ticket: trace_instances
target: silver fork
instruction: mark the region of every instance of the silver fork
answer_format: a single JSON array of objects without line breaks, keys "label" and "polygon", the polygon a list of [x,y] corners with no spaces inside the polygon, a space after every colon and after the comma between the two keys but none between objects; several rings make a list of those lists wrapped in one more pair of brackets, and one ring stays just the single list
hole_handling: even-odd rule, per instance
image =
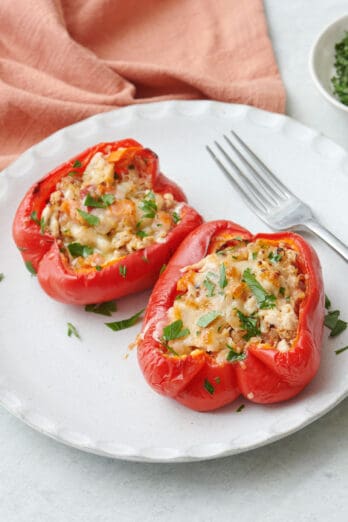
[{"label": "silver fork", "polygon": [[[302,201],[287,188],[269,169],[234,131],[231,131],[233,142],[228,136],[224,135],[227,146],[234,151],[235,156],[239,158],[241,166],[240,168],[223,146],[216,141],[214,143],[220,154],[216,154],[211,147],[206,146],[208,152],[225,175],[255,214],[273,229],[278,230],[292,229],[297,230],[309,230],[318,236],[344,258],[348,262],[348,247],[320,223],[314,216],[310,207]],[[220,158],[224,158],[223,162]]]}]

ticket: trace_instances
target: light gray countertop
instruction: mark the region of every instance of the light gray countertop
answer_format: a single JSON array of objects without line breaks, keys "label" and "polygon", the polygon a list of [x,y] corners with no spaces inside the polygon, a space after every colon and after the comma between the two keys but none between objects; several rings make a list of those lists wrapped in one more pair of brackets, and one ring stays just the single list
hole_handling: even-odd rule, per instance
[{"label": "light gray countertop", "polygon": [[[283,440],[250,452],[214,461],[172,465],[127,463],[90,455],[62,445],[35,432],[0,408],[0,521],[5,522],[39,522],[180,521],[189,517],[191,521],[240,520],[244,522],[323,521],[344,522],[348,520],[347,482],[348,476],[348,403],[346,400],[320,420]],[[265,0],[270,32],[288,96],[287,114],[316,129],[347,148],[348,126],[348,115],[340,112],[325,101],[316,90],[310,79],[307,64],[310,45],[323,27],[348,11],[347,0],[294,0],[288,2]]]}]

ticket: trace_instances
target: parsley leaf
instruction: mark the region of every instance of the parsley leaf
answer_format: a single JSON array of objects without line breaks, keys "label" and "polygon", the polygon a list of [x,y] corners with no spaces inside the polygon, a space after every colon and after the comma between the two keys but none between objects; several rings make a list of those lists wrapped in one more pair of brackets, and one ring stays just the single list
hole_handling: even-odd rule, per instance
[{"label": "parsley leaf", "polygon": [[100,197],[102,198],[95,198],[89,194],[88,193],[84,201],[84,205],[88,207],[102,208],[106,208],[108,206],[112,205],[115,201],[115,196],[112,194],[105,194]]},{"label": "parsley leaf", "polygon": [[205,379],[204,382],[204,387],[208,392],[211,395],[213,395],[215,390],[214,386],[212,385],[208,379]]},{"label": "parsley leaf", "polygon": [[82,163],[78,160],[76,160],[73,164],[73,168],[80,168],[82,165]]},{"label": "parsley leaf", "polygon": [[227,344],[226,343],[226,347],[230,350],[229,351],[227,355],[226,360],[230,362],[235,362],[244,360],[246,358],[247,354],[244,352],[239,353],[235,351],[232,347]]},{"label": "parsley leaf", "polygon": [[334,337],[338,335],[344,331],[347,327],[347,322],[340,319],[339,318],[334,328],[331,330],[330,337]]},{"label": "parsley leaf", "polygon": [[326,309],[330,309],[331,305],[331,302],[327,295],[325,293],[325,307]]},{"label": "parsley leaf", "polygon": [[213,297],[214,295],[216,285],[208,278],[210,277],[206,277],[206,278],[203,282],[203,284],[205,287],[207,291],[207,297]]},{"label": "parsley leaf", "polygon": [[98,217],[88,213],[80,209],[77,209],[77,211],[86,222],[90,225],[94,226],[99,224],[100,220]]},{"label": "parsley leaf", "polygon": [[215,319],[221,315],[220,312],[216,311],[210,311],[199,318],[197,322],[197,325],[201,327],[206,327],[210,325]]},{"label": "parsley leaf", "polygon": [[154,218],[156,214],[157,210],[157,207],[154,193],[150,190],[149,192],[143,200],[140,205],[140,209],[144,212],[144,216],[142,217],[149,218]]},{"label": "parsley leaf", "polygon": [[142,239],[143,238],[148,236],[148,235],[145,231],[141,230],[137,230],[136,233],[137,236]]},{"label": "parsley leaf", "polygon": [[36,275],[37,273],[31,261],[27,261],[26,260],[25,265],[27,269],[32,275]]},{"label": "parsley leaf", "polygon": [[245,407],[244,403],[243,405],[242,403],[236,410],[237,413],[241,412]]},{"label": "parsley leaf", "polygon": [[336,310],[328,312],[324,319],[324,324],[331,330],[330,335],[330,337],[334,337],[338,335],[344,331],[347,327],[347,322],[340,319],[339,318],[340,314],[340,310]]},{"label": "parsley leaf", "polygon": [[175,224],[177,224],[181,219],[181,218],[177,212],[173,212],[172,217]]},{"label": "parsley leaf", "polygon": [[222,265],[220,267],[220,272],[219,285],[221,289],[225,288],[226,287],[228,283],[227,282],[225,265],[223,262]]},{"label": "parsley leaf", "polygon": [[249,316],[244,315],[241,311],[237,310],[237,314],[241,324],[242,329],[246,331],[246,334],[242,337],[246,340],[248,340],[253,337],[260,335],[261,333],[258,327],[258,318],[253,314]]},{"label": "parsley leaf", "polygon": [[3,273],[0,273],[0,282],[4,280],[4,276],[5,277]]},{"label": "parsley leaf", "polygon": [[31,220],[35,222],[36,224],[40,226],[40,221],[38,217],[37,211],[33,211],[30,215]]},{"label": "parsley leaf", "polygon": [[182,320],[178,319],[180,320],[175,321],[172,323],[163,328],[163,332],[162,336],[165,342],[187,336],[190,332],[187,328],[183,328],[183,324]]},{"label": "parsley leaf", "polygon": [[257,280],[255,276],[248,267],[243,273],[242,281],[245,282],[254,295],[258,304],[261,309],[267,309],[274,308],[275,306],[276,297],[272,294],[268,294],[262,286]]},{"label": "parsley leaf", "polygon": [[348,345],[344,347],[339,349],[335,350],[336,355],[337,355],[347,350],[348,350]]},{"label": "parsley leaf", "polygon": [[117,309],[116,301],[114,300],[96,304],[89,304],[85,306],[85,311],[94,313],[106,316],[111,316],[113,312],[115,312]]},{"label": "parsley leaf", "polygon": [[119,331],[130,327],[134,325],[143,312],[144,312],[145,308],[144,308],[132,316],[130,318],[118,321],[107,323],[105,323],[105,325],[114,331]]},{"label": "parsley leaf", "polygon": [[324,325],[328,327],[330,330],[334,329],[336,325],[340,314],[339,310],[335,310],[335,311],[328,312],[324,320]]},{"label": "parsley leaf", "polygon": [[74,243],[70,243],[67,247],[70,253],[73,257],[80,257],[80,256],[85,258],[90,255],[93,254],[94,249],[86,245],[83,245],[77,242]]},{"label": "parsley leaf", "polygon": [[277,252],[273,252],[271,251],[268,256],[268,258],[272,263],[276,263],[280,261],[282,258],[281,254],[280,254]]},{"label": "parsley leaf", "polygon": [[124,278],[126,278],[127,271],[127,267],[124,265],[119,265],[119,274]]},{"label": "parsley leaf", "polygon": [[160,275],[164,272],[167,266],[168,265],[164,264],[161,266],[161,268],[159,272]]},{"label": "parsley leaf", "polygon": [[76,328],[72,323],[68,322],[67,325],[68,327],[67,334],[70,338],[73,334],[76,338],[80,339],[80,336]]}]

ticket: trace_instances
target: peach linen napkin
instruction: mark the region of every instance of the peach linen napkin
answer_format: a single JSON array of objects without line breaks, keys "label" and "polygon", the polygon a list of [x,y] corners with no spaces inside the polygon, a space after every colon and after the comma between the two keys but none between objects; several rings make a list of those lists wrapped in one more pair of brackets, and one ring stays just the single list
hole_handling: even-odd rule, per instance
[{"label": "peach linen napkin", "polygon": [[131,104],[171,99],[197,99],[208,98],[228,102],[246,103],[271,111],[284,112],[285,95],[267,32],[262,0],[0,0],[0,168],[4,167],[23,151],[58,129],[94,114]]}]

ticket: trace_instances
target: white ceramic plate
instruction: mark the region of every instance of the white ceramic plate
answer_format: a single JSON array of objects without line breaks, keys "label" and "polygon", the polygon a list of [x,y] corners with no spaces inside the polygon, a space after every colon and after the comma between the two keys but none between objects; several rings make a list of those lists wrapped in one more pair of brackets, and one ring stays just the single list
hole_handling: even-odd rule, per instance
[{"label": "white ceramic plate", "polygon": [[[103,326],[106,318],[85,312],[82,307],[67,306],[51,300],[40,288],[36,279],[27,272],[11,238],[11,225],[17,205],[29,186],[52,168],[87,147],[100,141],[133,137],[159,153],[162,170],[184,188],[190,202],[206,219],[227,218],[237,221],[254,232],[267,230],[265,225],[250,212],[209,157],[204,146],[232,128],[239,132],[265,161],[293,191],[310,204],[320,219],[344,241],[348,242],[347,196],[348,192],[348,154],[332,142],[289,118],[249,107],[206,101],[168,102],[129,107],[90,118],[58,132],[26,152],[0,176],[1,221],[0,226],[1,248],[0,271],[6,275],[0,286],[0,400],[3,406],[32,427],[64,443],[98,454],[130,460],[168,462],[215,458],[248,450],[284,437],[321,416],[345,397],[348,389],[348,351],[336,357],[334,349],[348,344],[347,333],[328,341],[326,331],[321,369],[312,383],[296,398],[281,405],[261,406],[242,400],[213,413],[197,413],[153,392],[146,384],[138,367],[135,350],[124,358],[141,325],[116,333]],[[348,265],[318,240],[310,238],[322,261],[327,293],[334,305],[348,316]],[[148,292],[120,300],[114,320],[127,317],[147,304]],[[77,326],[83,340],[67,336],[67,321]],[[240,403],[247,405],[241,413],[235,412]]]}]

